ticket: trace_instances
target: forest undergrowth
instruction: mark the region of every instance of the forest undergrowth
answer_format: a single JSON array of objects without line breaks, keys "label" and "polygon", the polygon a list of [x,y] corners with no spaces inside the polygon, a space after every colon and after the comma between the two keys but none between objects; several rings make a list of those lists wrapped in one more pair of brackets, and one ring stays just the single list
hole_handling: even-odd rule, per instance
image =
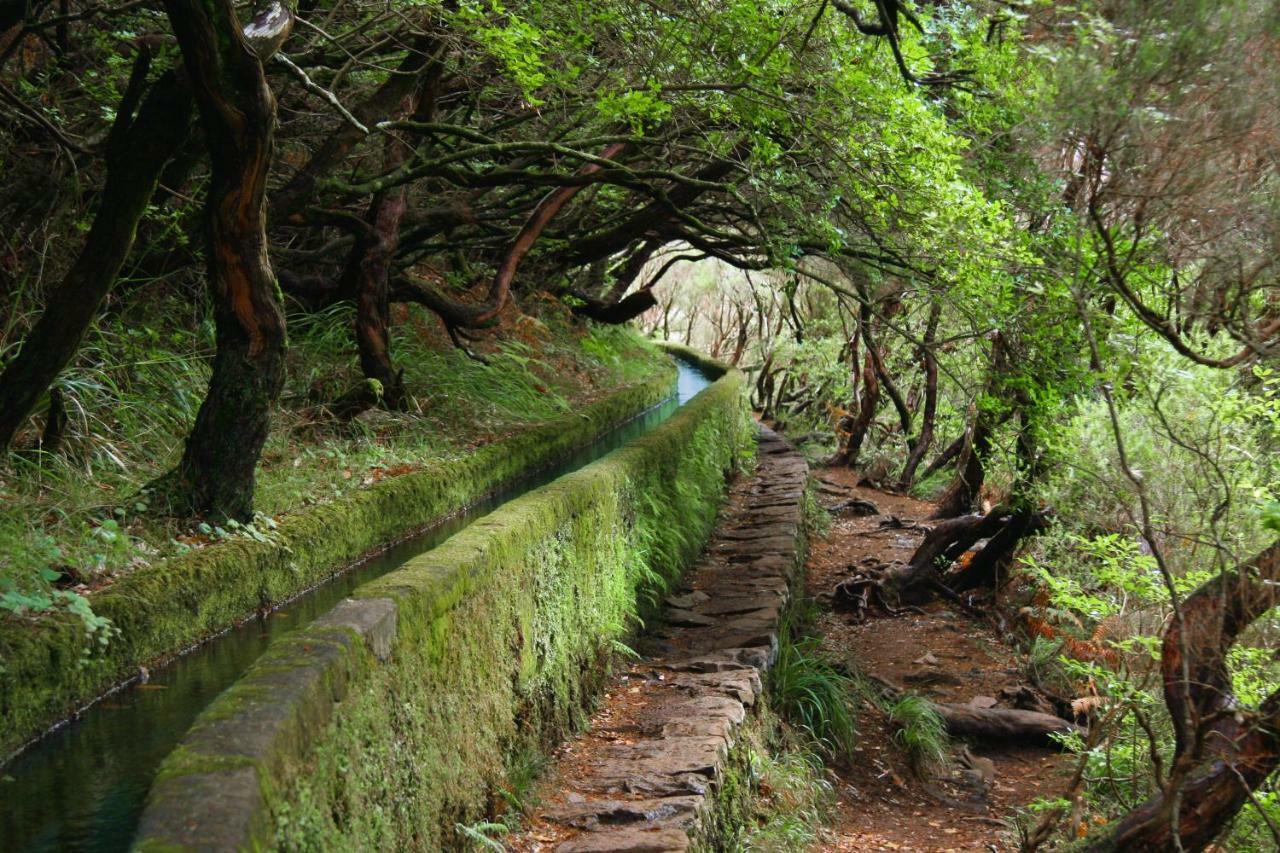
[{"label": "forest undergrowth", "polygon": [[[352,384],[354,310],[346,304],[292,318],[288,380],[275,408],[256,481],[254,519],[249,523],[192,521],[172,517],[155,506],[148,486],[175,463],[207,383],[213,348],[212,325],[177,298],[125,305],[94,328],[76,364],[55,385],[68,415],[58,451],[35,449],[15,452],[0,473],[0,609],[14,615],[65,608],[93,622],[84,594],[141,565],[237,537],[269,537],[280,516],[465,453],[535,424],[543,423],[666,368],[666,356],[625,328],[587,325],[553,304],[533,300],[527,312],[504,319],[501,333],[475,341],[467,352],[452,344],[434,317],[410,306],[400,310],[397,350],[403,357],[408,403],[402,412],[373,407],[353,418],[338,417],[326,406]],[[19,447],[36,444],[39,422],[18,440]]]}]

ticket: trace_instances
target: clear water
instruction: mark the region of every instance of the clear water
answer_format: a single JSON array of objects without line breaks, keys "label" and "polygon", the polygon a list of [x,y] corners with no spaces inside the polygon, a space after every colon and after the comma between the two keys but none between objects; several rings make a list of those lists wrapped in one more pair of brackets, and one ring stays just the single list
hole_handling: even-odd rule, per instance
[{"label": "clear water", "polygon": [[0,769],[0,851],[116,851],[128,849],[156,770],[204,708],[244,673],[272,640],[308,624],[362,584],[396,568],[410,558],[440,545],[455,533],[514,498],[592,462],[656,427],[712,381],[696,368],[678,360],[677,392],[659,405],[615,429],[545,471],[528,478],[360,564],[272,612],[243,623],[151,673],[148,683],[122,689],[92,706],[78,718],[52,732]]}]

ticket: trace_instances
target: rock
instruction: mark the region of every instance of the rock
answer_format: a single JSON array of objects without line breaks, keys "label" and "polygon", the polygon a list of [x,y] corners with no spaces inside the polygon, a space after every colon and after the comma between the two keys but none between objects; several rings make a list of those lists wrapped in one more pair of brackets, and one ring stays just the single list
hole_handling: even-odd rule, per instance
[{"label": "rock", "polygon": [[667,853],[671,851],[681,852],[688,850],[690,843],[688,836],[682,829],[655,829],[626,828],[588,833],[563,843],[556,848],[556,853]]},{"label": "rock", "polygon": [[711,672],[720,672],[728,670],[755,669],[763,670],[769,663],[772,651],[766,647],[746,647],[721,649],[701,656],[664,663],[662,666],[671,670],[702,673]]},{"label": "rock", "polygon": [[1017,687],[1007,687],[1001,690],[1001,697],[1007,701],[1013,708],[1053,715],[1059,715],[1064,709],[1055,706],[1054,702],[1042,692],[1028,685],[1022,685]]},{"label": "rock", "polygon": [[939,662],[937,658],[930,652],[926,652],[924,656],[913,661],[913,664],[927,666],[937,666]]},{"label": "rock", "polygon": [[859,517],[879,515],[880,511],[876,504],[868,500],[857,498],[853,498],[826,508],[830,513]]},{"label": "rock", "polygon": [[691,820],[701,801],[700,797],[688,796],[635,800],[618,800],[610,799],[587,802],[579,794],[580,804],[549,810],[545,815],[551,821],[583,829],[594,829],[598,827],[662,821],[669,823],[680,819]]},{"label": "rock", "polygon": [[971,707],[980,708],[993,708],[998,704],[995,698],[987,696],[974,696],[968,703]]},{"label": "rock", "polygon": [[905,675],[903,679],[904,683],[919,685],[941,685],[960,686],[963,682],[959,677],[947,672],[940,672],[913,673]]},{"label": "rock", "polygon": [[669,595],[664,601],[671,607],[685,609],[691,609],[696,605],[703,602],[708,601],[710,597],[705,593],[699,590],[694,590],[687,593]]},{"label": "rock", "polygon": [[962,747],[959,754],[960,762],[979,776],[984,786],[990,786],[996,778],[996,771],[994,762],[987,758],[975,755],[966,747]]},{"label": "rock", "polygon": [[663,620],[668,626],[679,627],[704,627],[719,624],[717,619],[693,611],[676,608],[668,608],[662,616]]}]

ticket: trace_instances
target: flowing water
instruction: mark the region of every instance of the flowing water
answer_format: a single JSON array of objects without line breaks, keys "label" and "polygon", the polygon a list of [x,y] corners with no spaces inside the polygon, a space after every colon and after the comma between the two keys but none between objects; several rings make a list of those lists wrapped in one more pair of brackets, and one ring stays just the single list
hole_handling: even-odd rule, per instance
[{"label": "flowing water", "polygon": [[365,561],[276,610],[235,627],[150,674],[149,681],[120,690],[92,706],[78,718],[52,732],[0,769],[0,851],[115,851],[128,849],[156,770],[206,705],[241,676],[273,639],[309,624],[362,584],[395,569],[409,559],[434,548],[460,530],[514,498],[592,462],[661,424],[712,381],[696,368],[677,359],[678,373],[675,392],[662,403],[607,433],[554,466],[529,477]]}]

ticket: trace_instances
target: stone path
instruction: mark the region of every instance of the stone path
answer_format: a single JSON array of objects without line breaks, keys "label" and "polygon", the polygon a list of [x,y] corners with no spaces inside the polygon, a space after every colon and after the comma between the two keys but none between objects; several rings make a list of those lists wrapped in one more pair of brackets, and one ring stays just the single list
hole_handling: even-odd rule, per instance
[{"label": "stone path", "polygon": [[804,538],[802,505],[807,469],[804,460],[774,432],[760,429],[756,472],[734,484],[719,526],[701,561],[689,572],[682,587],[666,599],[667,608],[645,641],[646,657],[614,677],[588,732],[559,750],[541,788],[540,806],[524,832],[508,840],[513,849],[565,853],[656,853],[712,846],[721,838],[732,798],[744,796],[733,779],[743,727],[751,722],[764,675],[776,652],[778,624],[802,557]]}]

